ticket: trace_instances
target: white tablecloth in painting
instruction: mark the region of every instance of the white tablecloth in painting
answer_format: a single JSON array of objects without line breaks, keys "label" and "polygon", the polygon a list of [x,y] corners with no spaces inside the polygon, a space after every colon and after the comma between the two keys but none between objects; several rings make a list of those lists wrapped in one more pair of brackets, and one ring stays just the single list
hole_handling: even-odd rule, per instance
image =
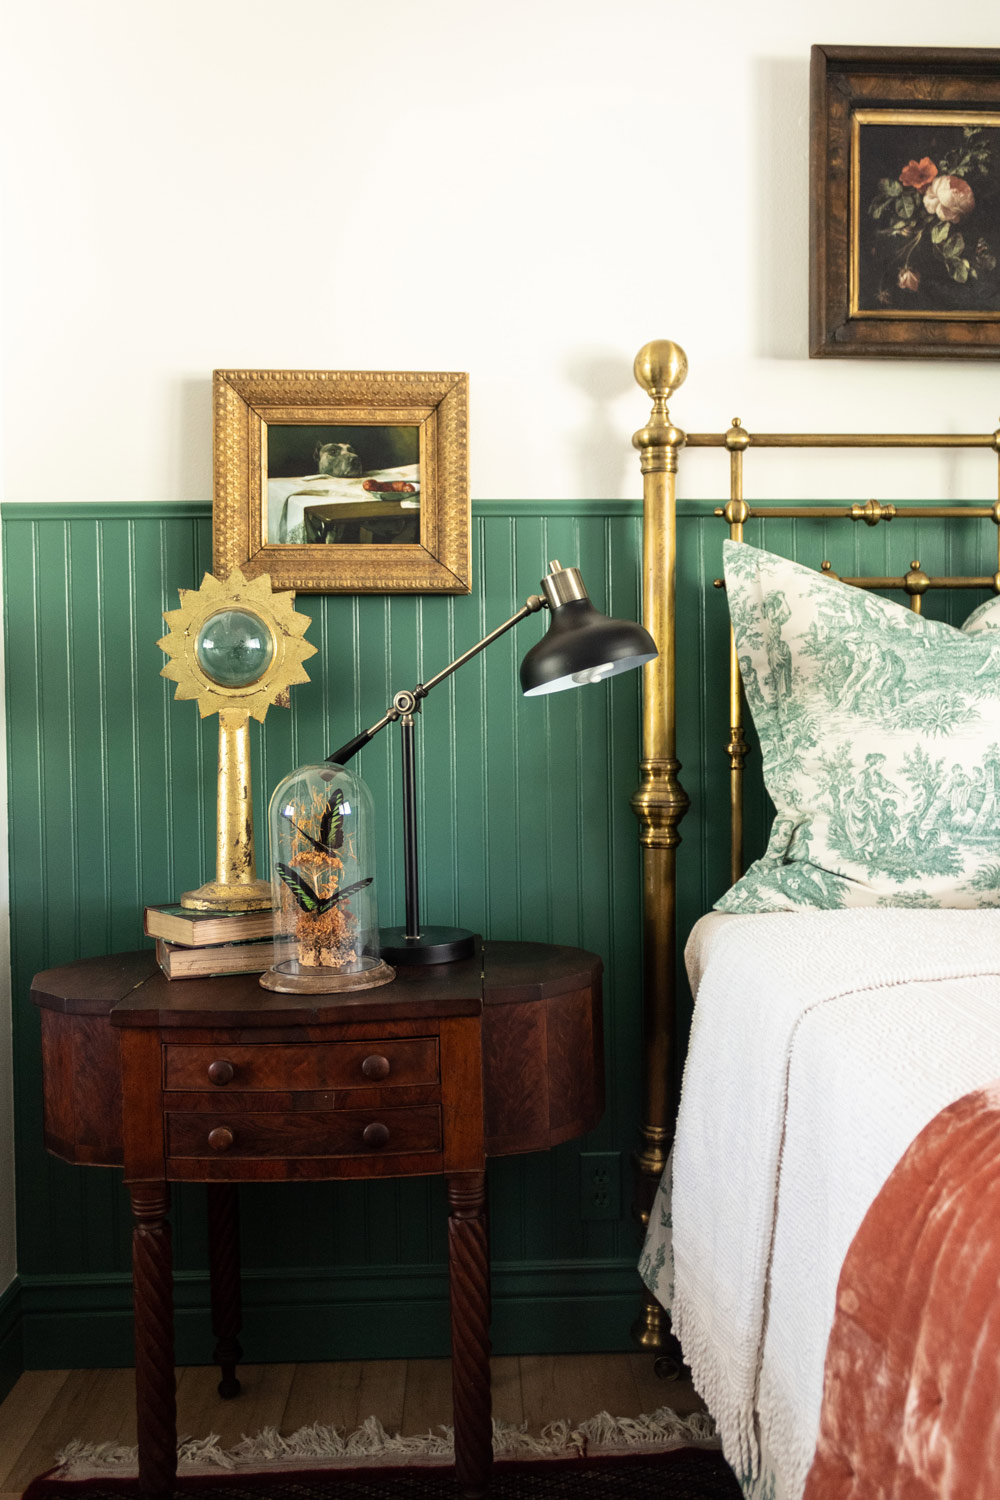
[{"label": "white tablecloth in painting", "polygon": [[419,465],[411,464],[371,472],[359,477],[335,477],[323,475],[311,475],[299,477],[269,478],[267,484],[267,526],[265,542],[271,544],[305,544],[304,512],[309,506],[337,503],[377,503],[381,500],[402,503],[404,507],[419,510],[420,494],[380,493],[363,490],[365,480],[384,482],[406,481],[419,486]]}]

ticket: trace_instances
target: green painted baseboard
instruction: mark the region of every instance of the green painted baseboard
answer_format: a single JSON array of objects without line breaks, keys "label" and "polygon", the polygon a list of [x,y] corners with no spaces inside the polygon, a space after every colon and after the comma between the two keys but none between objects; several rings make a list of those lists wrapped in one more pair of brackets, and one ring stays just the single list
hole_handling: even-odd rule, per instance
[{"label": "green painted baseboard", "polygon": [[[395,1268],[389,1285],[368,1268],[340,1270],[335,1278],[310,1271],[246,1273],[243,1283],[244,1315],[241,1339],[248,1362],[291,1362],[336,1359],[444,1356],[449,1350],[449,1309],[446,1271],[442,1268]],[[629,1349],[628,1330],[640,1307],[640,1287],[634,1261],[500,1265],[494,1267],[492,1339],[494,1353],[614,1352]],[[131,1286],[128,1276],[77,1276],[60,1279],[23,1277],[20,1289],[20,1335],[23,1341],[23,1369],[129,1366],[133,1361]],[[175,1284],[176,1361],[180,1365],[210,1363],[212,1344],[206,1276],[180,1275]]]},{"label": "green painted baseboard", "polygon": [[25,1368],[23,1356],[22,1291],[16,1278],[0,1298],[0,1402],[5,1398]]}]

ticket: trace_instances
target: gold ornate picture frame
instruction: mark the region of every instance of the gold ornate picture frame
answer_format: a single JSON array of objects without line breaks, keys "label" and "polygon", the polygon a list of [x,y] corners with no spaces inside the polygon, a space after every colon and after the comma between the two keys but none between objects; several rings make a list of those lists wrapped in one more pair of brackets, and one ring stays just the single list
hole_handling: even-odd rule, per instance
[{"label": "gold ornate picture frame", "polygon": [[471,583],[470,516],[467,451],[468,377],[462,372],[215,371],[214,376],[213,568],[220,577],[239,566],[248,577],[267,572],[275,587],[315,593],[470,592]]}]

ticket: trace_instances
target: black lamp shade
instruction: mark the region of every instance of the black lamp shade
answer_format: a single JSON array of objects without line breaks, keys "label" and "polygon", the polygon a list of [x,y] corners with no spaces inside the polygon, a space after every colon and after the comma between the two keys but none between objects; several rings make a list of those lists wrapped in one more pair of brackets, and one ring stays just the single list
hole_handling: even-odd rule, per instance
[{"label": "black lamp shade", "polygon": [[597,682],[644,664],[658,656],[657,648],[650,634],[638,623],[614,619],[598,612],[588,598],[573,599],[553,609],[550,627],[542,639],[526,653],[520,668],[521,687],[526,696],[534,696]]}]

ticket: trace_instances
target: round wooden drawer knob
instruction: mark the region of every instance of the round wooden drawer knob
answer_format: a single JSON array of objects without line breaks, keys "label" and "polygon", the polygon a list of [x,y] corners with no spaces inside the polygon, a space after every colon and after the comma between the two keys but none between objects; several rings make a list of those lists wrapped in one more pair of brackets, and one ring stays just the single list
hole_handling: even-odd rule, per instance
[{"label": "round wooden drawer knob", "polygon": [[366,1126],[363,1132],[363,1140],[366,1145],[373,1148],[382,1148],[387,1144],[389,1137],[389,1128],[382,1122],[373,1122]]},{"label": "round wooden drawer knob", "polygon": [[390,1061],[382,1055],[375,1054],[364,1059],[361,1066],[361,1071],[366,1078],[376,1080],[384,1079],[390,1073]]},{"label": "round wooden drawer knob", "polygon": [[220,1086],[228,1085],[233,1079],[235,1072],[234,1065],[230,1061],[221,1059],[212,1062],[208,1068],[208,1077],[213,1084]]},{"label": "round wooden drawer knob", "polygon": [[219,1126],[212,1129],[208,1136],[208,1144],[215,1151],[228,1151],[234,1144],[234,1135],[231,1129]]}]

